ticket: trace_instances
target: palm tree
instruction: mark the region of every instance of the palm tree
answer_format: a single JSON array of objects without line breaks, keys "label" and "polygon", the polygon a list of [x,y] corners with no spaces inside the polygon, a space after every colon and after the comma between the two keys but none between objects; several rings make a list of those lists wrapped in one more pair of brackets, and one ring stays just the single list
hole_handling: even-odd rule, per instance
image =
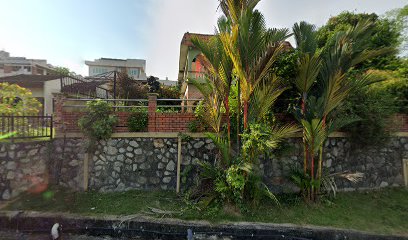
[{"label": "palm tree", "polygon": [[232,22],[231,32],[221,32],[220,37],[226,51],[229,55],[233,63],[240,86],[240,96],[243,105],[244,123],[244,129],[248,128],[248,117],[249,103],[254,90],[264,79],[269,77],[272,70],[272,66],[278,56],[284,49],[283,41],[290,36],[287,29],[267,29],[264,17],[258,10],[253,9],[259,1],[243,0],[227,0],[221,2],[221,6],[228,19]]},{"label": "palm tree", "polygon": [[[304,171],[305,173],[310,162],[310,175],[312,182],[316,179],[318,188],[322,175],[323,145],[330,133],[349,123],[355,119],[337,119],[331,118],[331,113],[339,106],[340,106],[353,90],[363,87],[369,83],[370,76],[368,75],[351,78],[346,74],[356,65],[371,58],[393,51],[389,48],[375,49],[368,49],[366,39],[370,37],[374,26],[373,22],[363,21],[346,31],[339,32],[330,39],[320,53],[316,49],[316,34],[314,26],[303,22],[299,24],[295,24],[293,28],[300,56],[298,63],[298,75],[296,81],[296,86],[302,97],[302,101],[300,109],[301,113],[300,121],[303,127],[304,155]],[[314,96],[307,96],[313,85],[317,86]],[[319,157],[317,171],[317,176],[315,173],[315,157],[319,152]],[[309,200],[315,200],[315,193],[313,183]]]},{"label": "palm tree", "polygon": [[[205,77],[212,82],[213,89],[217,95],[223,97],[223,105],[225,110],[227,125],[227,135],[228,143],[231,144],[231,128],[229,100],[230,88],[231,90],[233,64],[230,58],[224,49],[218,30],[217,30],[214,37],[213,37],[208,41],[202,41],[198,38],[193,38],[192,41],[195,46],[201,51],[200,59],[205,69]],[[230,32],[230,25],[225,17],[220,17],[218,21],[218,28],[220,32]],[[193,85],[200,85],[200,83],[196,81]]]}]

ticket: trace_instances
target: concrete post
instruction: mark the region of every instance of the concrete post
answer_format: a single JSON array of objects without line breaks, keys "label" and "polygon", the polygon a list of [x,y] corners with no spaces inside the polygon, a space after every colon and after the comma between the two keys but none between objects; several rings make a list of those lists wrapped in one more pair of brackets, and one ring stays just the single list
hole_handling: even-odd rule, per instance
[{"label": "concrete post", "polygon": [[63,109],[63,105],[65,101],[66,98],[64,94],[60,93],[53,93],[53,98],[55,99],[55,103],[53,115],[54,126],[56,131],[54,132],[56,133],[55,136],[62,136],[60,135],[64,132],[64,128]]},{"label": "concrete post", "polygon": [[155,132],[156,130],[156,118],[157,100],[158,94],[156,93],[149,93],[148,96],[148,132]]}]

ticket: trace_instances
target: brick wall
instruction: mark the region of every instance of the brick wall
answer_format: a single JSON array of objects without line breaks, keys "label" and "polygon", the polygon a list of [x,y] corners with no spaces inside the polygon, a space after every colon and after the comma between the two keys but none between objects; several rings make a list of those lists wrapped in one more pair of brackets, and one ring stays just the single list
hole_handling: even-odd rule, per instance
[{"label": "brick wall", "polygon": [[[156,113],[157,105],[157,95],[149,95],[148,112],[148,132],[187,132],[189,123],[196,119],[193,113],[189,112],[175,113]],[[62,106],[64,99],[60,96],[54,96],[56,100],[56,109],[55,124],[57,127],[57,132],[64,132],[64,128],[66,132],[79,132],[78,121],[85,113],[78,111],[65,111]],[[390,130],[398,132],[408,132],[408,116],[403,114],[396,114],[389,122]],[[127,120],[131,112],[114,112],[118,117],[119,122],[115,128],[115,132],[129,132],[127,125]],[[288,121],[293,121],[293,119],[284,119]]]},{"label": "brick wall", "polygon": [[[187,132],[189,123],[196,119],[193,113],[156,113],[157,104],[157,95],[149,95],[148,116],[148,132]],[[69,110],[65,110],[63,106],[64,98],[61,94],[54,96],[56,100],[55,123],[57,127],[57,132],[80,132],[78,121],[85,113],[75,109]],[[128,119],[131,114],[130,112],[115,112],[118,118],[118,122],[115,128],[114,132],[129,132],[127,124]]]},{"label": "brick wall", "polygon": [[408,115],[404,114],[395,114],[390,120],[388,125],[389,125],[391,130],[394,131],[404,132],[408,132]]},{"label": "brick wall", "polygon": [[188,130],[188,124],[192,121],[196,119],[195,115],[192,113],[156,113],[154,123],[156,132],[187,132]]}]

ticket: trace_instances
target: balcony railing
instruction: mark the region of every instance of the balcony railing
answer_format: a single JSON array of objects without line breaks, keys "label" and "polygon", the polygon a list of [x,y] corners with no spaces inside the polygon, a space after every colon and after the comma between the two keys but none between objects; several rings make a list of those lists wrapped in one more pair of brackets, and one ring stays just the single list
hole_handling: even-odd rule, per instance
[{"label": "balcony railing", "polygon": [[205,76],[205,72],[201,71],[187,71],[185,78],[186,80],[188,79],[203,80]]}]

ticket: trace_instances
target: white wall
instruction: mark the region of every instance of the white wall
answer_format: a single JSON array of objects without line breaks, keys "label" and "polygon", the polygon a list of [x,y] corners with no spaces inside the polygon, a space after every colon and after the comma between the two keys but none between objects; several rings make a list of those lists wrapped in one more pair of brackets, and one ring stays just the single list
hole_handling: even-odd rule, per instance
[{"label": "white wall", "polygon": [[57,93],[61,92],[61,84],[60,79],[54,79],[56,80],[52,80],[44,82],[44,106],[44,114],[52,114],[53,112],[52,106],[53,104],[53,93]]}]

